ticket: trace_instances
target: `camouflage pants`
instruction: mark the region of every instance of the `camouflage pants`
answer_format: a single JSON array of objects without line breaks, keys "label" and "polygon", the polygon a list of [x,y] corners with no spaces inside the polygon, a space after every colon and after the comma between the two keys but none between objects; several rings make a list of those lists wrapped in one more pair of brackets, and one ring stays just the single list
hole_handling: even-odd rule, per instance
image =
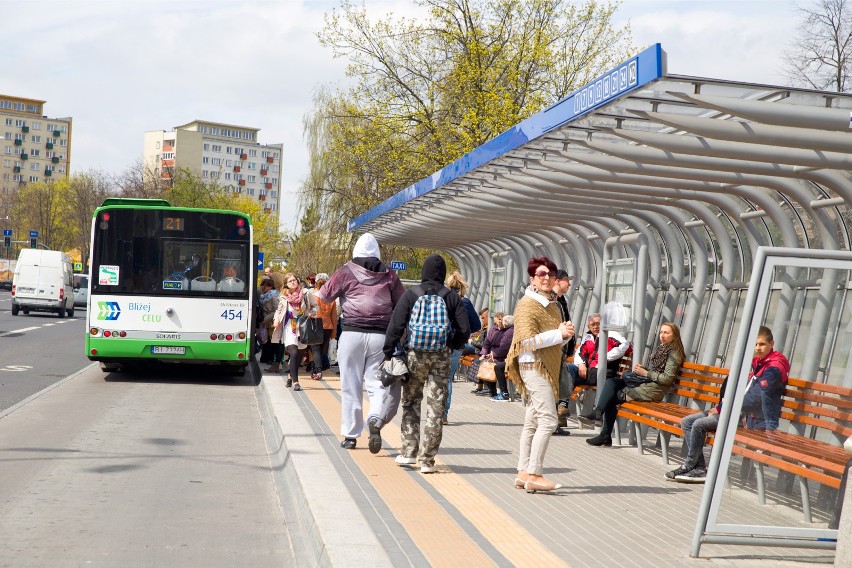
[{"label": "camouflage pants", "polygon": [[[407,363],[409,371],[409,380],[403,384],[401,430],[402,445],[401,454],[406,457],[417,457],[421,466],[434,466],[434,458],[438,451],[442,437],[442,419],[447,398],[450,360],[450,350],[445,350],[438,352],[428,352],[410,351],[407,355]],[[426,401],[426,414],[422,436],[420,431],[421,413],[421,404],[425,394]]]}]

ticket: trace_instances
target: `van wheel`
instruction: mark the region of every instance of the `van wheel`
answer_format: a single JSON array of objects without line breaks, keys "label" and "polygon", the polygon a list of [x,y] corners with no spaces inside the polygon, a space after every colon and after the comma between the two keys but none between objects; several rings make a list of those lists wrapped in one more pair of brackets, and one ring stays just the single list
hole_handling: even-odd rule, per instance
[{"label": "van wheel", "polygon": [[60,319],[65,317],[66,311],[64,307],[63,308],[59,308],[57,314]]},{"label": "van wheel", "polygon": [[23,309],[23,313],[24,315],[28,315],[29,314],[29,310],[27,309]]},{"label": "van wheel", "polygon": [[19,312],[19,306],[15,304],[12,304],[11,312],[13,316],[17,316]]}]

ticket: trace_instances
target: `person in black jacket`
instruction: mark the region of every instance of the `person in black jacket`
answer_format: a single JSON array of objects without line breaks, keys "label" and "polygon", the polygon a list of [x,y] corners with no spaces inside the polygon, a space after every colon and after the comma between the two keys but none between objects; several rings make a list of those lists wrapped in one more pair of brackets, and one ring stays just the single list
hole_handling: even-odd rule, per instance
[{"label": "person in black jacket", "polygon": [[[443,285],[446,274],[446,263],[440,255],[434,254],[426,258],[421,272],[422,280],[420,285],[407,289],[395,306],[385,338],[384,353],[386,361],[392,358],[396,344],[401,341],[407,352],[408,380],[403,384],[401,429],[402,449],[395,461],[401,465],[413,465],[419,462],[421,474],[436,472],[435,459],[442,437],[442,418],[446,404],[450,365],[450,354],[453,349],[459,349],[469,340],[470,326],[466,310],[458,294]],[[415,304],[421,296],[438,295],[443,300],[449,325],[444,341],[438,340],[426,350],[419,350],[417,345],[411,345],[412,340],[410,332],[406,334]],[[425,394],[426,400],[426,416],[421,437],[421,404]]]},{"label": "person in black jacket", "polygon": [[[569,407],[572,385],[564,358],[573,355],[576,347],[576,337],[572,336],[563,347],[563,364],[560,372],[559,397],[557,407],[558,425],[554,435],[569,435],[570,431],[564,430],[567,426],[567,419],[570,414]],[[571,277],[565,269],[558,269],[556,275],[556,283],[552,289],[557,295],[557,303],[559,307],[563,322],[571,321],[571,317],[567,302],[566,295],[570,289]]]}]

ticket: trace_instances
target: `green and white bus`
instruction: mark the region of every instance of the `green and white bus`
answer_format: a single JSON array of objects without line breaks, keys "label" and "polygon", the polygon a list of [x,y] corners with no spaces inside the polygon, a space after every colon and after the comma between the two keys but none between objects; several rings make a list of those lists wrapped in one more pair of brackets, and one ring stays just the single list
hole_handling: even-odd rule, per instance
[{"label": "green and white bus", "polygon": [[91,241],[90,294],[86,336],[86,354],[90,360],[100,361],[104,371],[112,371],[129,364],[156,361],[176,363],[210,363],[236,366],[236,370],[244,370],[253,355],[253,300],[256,293],[256,267],[251,218],[241,212],[173,207],[166,200],[109,198],[94,212]]}]

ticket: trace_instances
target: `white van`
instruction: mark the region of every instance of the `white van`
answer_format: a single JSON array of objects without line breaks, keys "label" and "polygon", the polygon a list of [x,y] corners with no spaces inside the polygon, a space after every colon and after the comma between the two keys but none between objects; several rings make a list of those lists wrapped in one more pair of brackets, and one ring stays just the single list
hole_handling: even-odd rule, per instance
[{"label": "white van", "polygon": [[68,254],[60,251],[32,249],[23,249],[20,253],[15,270],[12,285],[12,315],[17,315],[22,310],[24,314],[34,311],[48,311],[57,313],[60,318],[65,317],[66,312],[71,318],[74,314],[74,296],[72,284],[72,266]]}]

